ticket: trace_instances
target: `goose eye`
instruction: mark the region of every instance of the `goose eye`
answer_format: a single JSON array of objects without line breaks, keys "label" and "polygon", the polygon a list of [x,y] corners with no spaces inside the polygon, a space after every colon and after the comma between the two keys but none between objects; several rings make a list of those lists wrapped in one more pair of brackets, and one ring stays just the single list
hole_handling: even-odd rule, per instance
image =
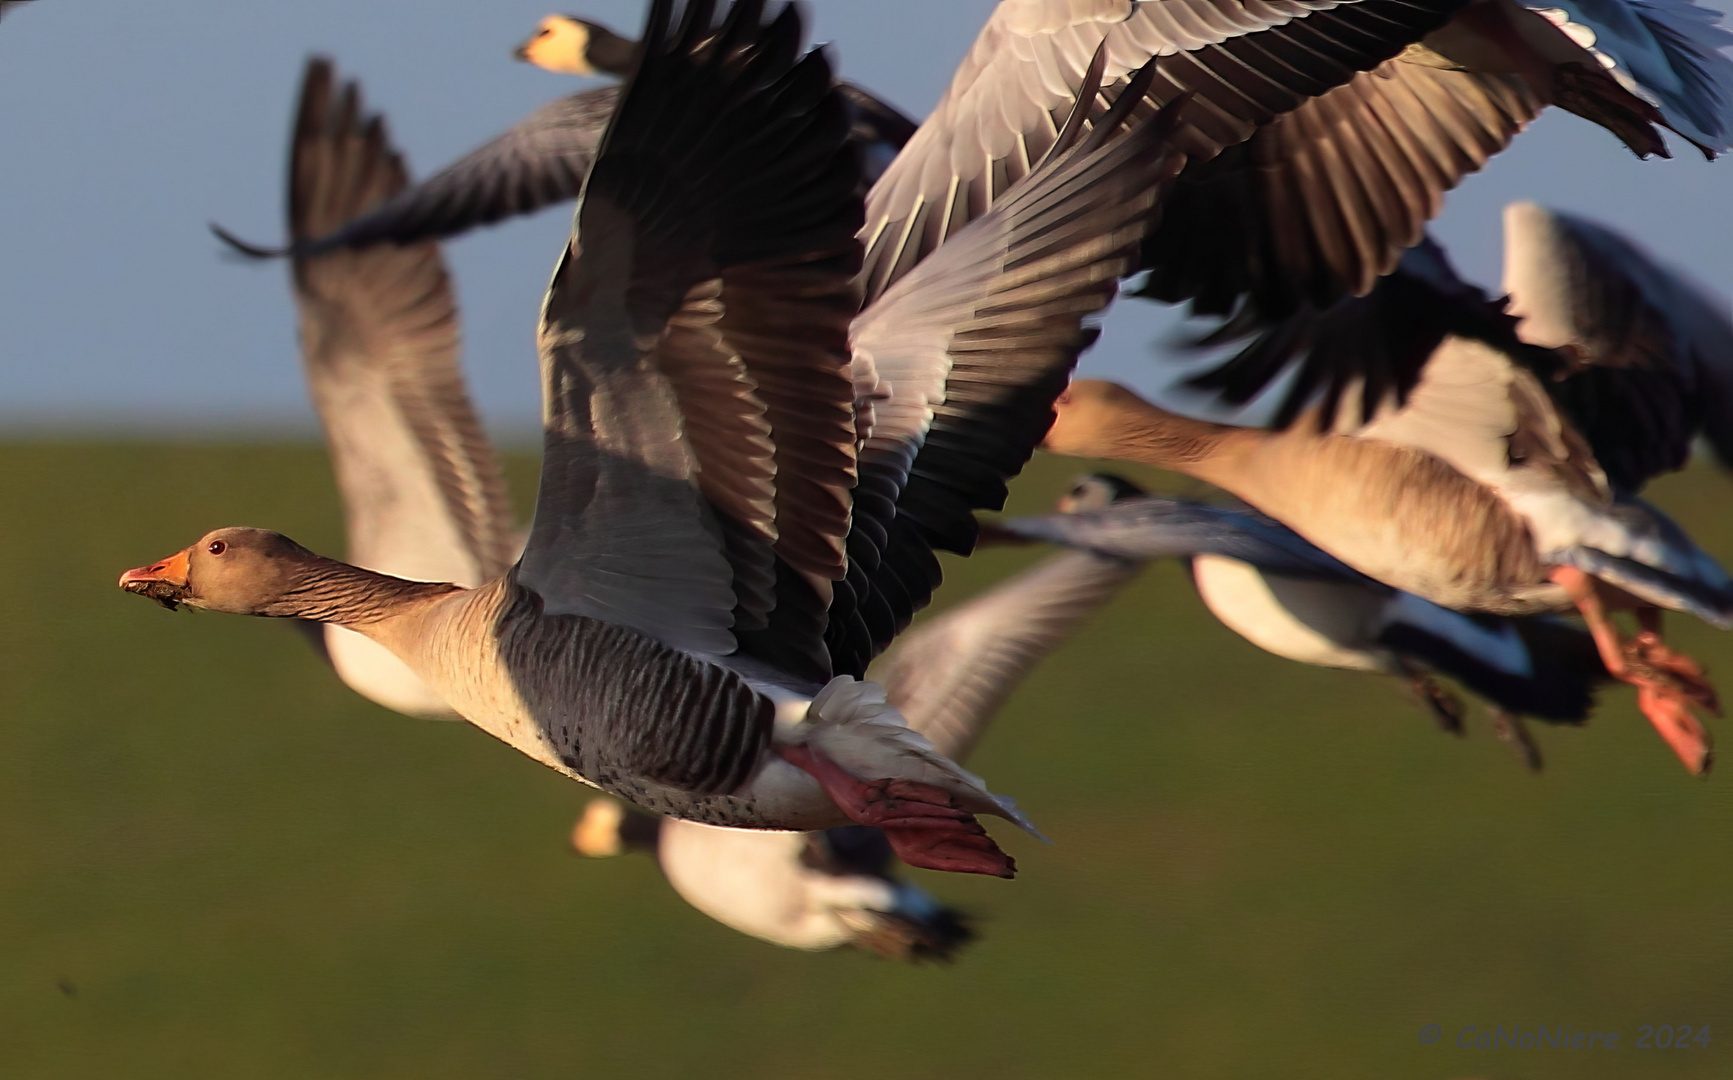
[{"label": "goose eye", "polygon": [[227,547],[226,542],[219,540],[213,540],[207,546],[208,553],[214,556],[220,556],[225,552]]}]

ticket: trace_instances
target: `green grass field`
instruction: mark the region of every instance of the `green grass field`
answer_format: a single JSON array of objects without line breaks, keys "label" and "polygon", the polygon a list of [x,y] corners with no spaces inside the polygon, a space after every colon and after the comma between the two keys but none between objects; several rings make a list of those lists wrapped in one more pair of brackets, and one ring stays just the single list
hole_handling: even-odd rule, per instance
[{"label": "green grass field", "polygon": [[[1389,681],[1298,667],[1259,653],[1206,618],[1177,566],[1155,567],[1016,695],[972,765],[1022,804],[1057,842],[1049,848],[996,828],[1023,868],[1016,882],[925,875],[930,888],[980,914],[985,938],[955,966],[908,969],[852,953],[797,955],[738,936],[684,906],[646,860],[585,861],[567,853],[564,834],[589,793],[468,727],[388,715],[344,690],[289,627],[262,620],[168,613],[114,588],[117,571],[165,555],[218,524],[265,524],[335,554],[342,536],[324,454],[311,446],[42,443],[0,446],[0,551],[11,601],[0,647],[0,1077],[494,1078],[574,1077],[929,1078],[1718,1078],[1733,1075],[1733,802],[1727,777],[1691,781],[1617,688],[1586,729],[1540,729],[1549,769],[1528,775],[1475,712],[1468,740],[1447,738]],[[1711,550],[1733,559],[1733,481],[1702,469],[1659,486],[1656,496]],[[1619,1031],[1618,1050],[1461,1050],[1453,1041],[1467,1024]],[[1017,550],[954,563],[941,604],[961,599],[1039,554]],[[1077,468],[1044,459],[1024,478],[1012,509],[1038,510]],[[1733,672],[1733,639],[1678,620],[1676,637],[1722,675]],[[1712,1025],[1708,1048],[1636,1049],[1643,1024]],[[515,458],[514,482],[529,493],[534,461]],[[1441,1043],[1419,1044],[1427,1023],[1443,1025]]]}]

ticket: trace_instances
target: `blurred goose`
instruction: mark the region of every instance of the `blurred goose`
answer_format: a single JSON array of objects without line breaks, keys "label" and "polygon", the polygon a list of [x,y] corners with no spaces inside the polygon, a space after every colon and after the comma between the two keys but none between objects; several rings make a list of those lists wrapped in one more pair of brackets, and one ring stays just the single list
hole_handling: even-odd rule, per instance
[{"label": "blurred goose", "polygon": [[[973,936],[967,918],[890,872],[890,850],[880,831],[856,826],[816,833],[771,833],[721,828],[670,818],[648,818],[605,798],[592,800],[572,832],[572,843],[580,853],[600,857],[636,850],[654,854],[673,889],[698,910],[743,933],[786,947],[821,950],[846,945],[902,960],[947,959]],[[940,752],[962,762],[1013,690],[1041,659],[1054,650],[1138,573],[1137,563],[1082,550],[1061,552],[905,633],[873,669],[889,700]]]},{"label": "blurred goose", "polygon": [[1590,634],[1547,617],[1519,619],[1461,614],[1373,581],[1336,560],[1279,523],[1252,510],[1148,495],[1122,476],[1097,474],[1081,478],[1060,502],[1057,515],[1005,520],[997,527],[1022,538],[1055,542],[1136,561],[1171,557],[1185,560],[1201,600],[1220,621],[1255,645],[1278,656],[1313,665],[1404,677],[1446,730],[1461,732],[1463,704],[1431,677],[1432,671],[1450,676],[1492,703],[1501,736],[1514,741],[1531,767],[1539,767],[1538,750],[1521,725],[1523,714],[1558,722],[1582,722],[1592,705],[1594,685],[1607,677]]},{"label": "blurred goose", "polygon": [[1154,271],[1138,294],[1168,302],[1191,300],[1195,314],[1278,320],[1305,306],[1324,308],[1346,295],[1363,296],[1419,241],[1447,192],[1503,149],[1548,104],[1556,105],[1605,127],[1640,156],[1670,156],[1657,126],[1677,132],[1710,157],[1733,146],[1733,63],[1723,51],[1733,40],[1715,11],[1684,0],[1593,0],[1529,5],[1510,0],[1471,0],[1443,27],[1378,67],[1280,117],[1216,160],[1191,168],[1171,195],[1164,223],[1148,243],[1143,262]]},{"label": "blurred goose", "polygon": [[[1660,368],[1607,370],[1619,356],[1550,350],[1524,342],[1501,307],[1455,276],[1441,250],[1430,244],[1409,258],[1402,284],[1261,334],[1238,360],[1276,370],[1295,367],[1323,388],[1320,399],[1284,431],[1237,428],[1191,420],[1157,408],[1112,383],[1083,382],[1068,390],[1046,445],[1057,452],[1131,459],[1183,471],[1229,490],[1373,579],[1458,610],[1518,615],[1575,608],[1583,614],[1610,674],[1637,687],[1640,708],[1692,772],[1708,767],[1710,739],[1688,706],[1719,707],[1697,663],[1668,649],[1659,637],[1660,609],[1690,612],[1721,628],[1733,626],[1733,585],[1721,567],[1662,513],[1633,497],[1634,485],[1679,463],[1701,420],[1680,375],[1692,362],[1674,351]],[[1363,354],[1379,358],[1367,369],[1399,370],[1412,359],[1421,361],[1411,378],[1374,381],[1345,374]],[[1626,641],[1606,614],[1623,606],[1637,609],[1643,632]],[[1525,294],[1517,303],[1562,323],[1571,310],[1549,306],[1557,294]],[[1600,461],[1616,465],[1611,482]]]},{"label": "blurred goose", "polygon": [[939,258],[858,318],[858,172],[845,111],[822,51],[801,56],[799,11],[742,0],[718,24],[713,3],[652,4],[641,57],[608,130],[545,301],[541,335],[546,438],[537,510],[524,553],[505,575],[476,589],[383,576],[316,555],[274,532],[221,528],[166,560],[122,574],[122,588],[174,605],[339,623],[384,644],[466,719],[552,768],[656,811],[716,824],[791,829],[877,824],[900,857],[915,866],[1010,876],[1014,867],[974,818],[981,812],[1027,821],[908,726],[863,671],[939,583],[934,548],[969,549],[975,509],[997,504],[1052,416],[1052,401],[1092,335],[1081,320],[1107,305],[1183,156],[1167,147],[1175,117],[1125,126],[1152,68],[1085,139],[1082,102],[1048,161]]},{"label": "blurred goose", "polygon": [[1199,6],[1125,0],[1002,0],[932,113],[871,193],[866,223],[868,295],[891,282],[997,197],[1047,143],[1089,54],[1104,40],[1109,50],[1108,82],[1159,54],[1152,103],[1189,91],[1201,101],[1179,137],[1191,160],[1139,262],[1152,272],[1141,293],[1168,302],[1191,300],[1202,315],[1249,310],[1276,319],[1304,302],[1325,306],[1345,294],[1364,295],[1422,235],[1447,191],[1497,153],[1550,101],[1603,124],[1640,153],[1665,153],[1653,125],[1668,125],[1713,152],[1733,142],[1733,66],[1719,49],[1733,38],[1716,24],[1717,14],[1683,0],[1618,0],[1532,9],[1509,0],[1409,5],[1296,3],[1276,8],[1233,0]]},{"label": "blurred goose", "polygon": [[589,77],[605,74],[623,78],[629,75],[637,55],[637,44],[599,23],[570,15],[548,15],[541,20],[534,34],[514,50],[513,57],[553,72]]},{"label": "blurred goose", "polygon": [[[593,164],[601,137],[618,100],[620,87],[610,86],[565,96],[539,108],[499,136],[353,219],[335,220],[320,234],[295,238],[285,247],[267,247],[243,241],[218,225],[212,230],[239,253],[258,258],[364,248],[383,243],[404,245],[457,236],[472,229],[576,199]],[[583,76],[628,77],[636,60],[638,44],[597,23],[567,16],[547,16],[534,36],[516,50],[513,56],[549,70]],[[875,179],[915,130],[915,124],[893,107],[850,83],[840,83],[855,138],[863,149],[868,181]]]},{"label": "blurred goose", "polygon": [[3,18],[11,8],[18,7],[29,1],[27,0],[0,0],[0,18]]},{"label": "blurred goose", "polygon": [[[1203,277],[1167,288],[1179,299],[1238,292],[1260,265],[1274,284],[1314,271],[1287,259],[1278,266],[1251,241],[1313,219],[1343,222],[1352,255],[1377,263],[1377,270],[1348,267],[1363,292],[1437,211],[1441,193],[1503,145],[1540,106],[1517,76],[1471,74],[1392,59],[1448,21],[1465,0],[1296,0],[1273,7],[1258,0],[1218,0],[1208,5],[1176,5],[1161,0],[1001,0],[934,110],[912,140],[905,120],[872,98],[855,98],[856,123],[879,134],[874,146],[903,148],[873,186],[862,236],[868,247],[863,277],[872,300],[968,222],[981,215],[1039,162],[1062,128],[1097,48],[1106,46],[1105,91],[1091,112],[1097,117],[1140,66],[1157,63],[1145,110],[1190,96],[1199,103],[1184,115],[1178,142],[1199,182],[1184,184],[1187,205],[1151,241],[1142,260],[1163,282],[1197,268]],[[628,69],[627,40],[594,22],[569,16],[549,16],[518,54],[551,70],[579,73]],[[432,235],[389,205],[329,242],[403,241]],[[1274,153],[1305,181],[1263,191],[1248,180]],[[1206,162],[1295,109],[1296,119],[1210,173]],[[1355,126],[1345,141],[1352,174],[1337,159],[1307,149],[1343,121]],[[497,203],[476,224],[544,204],[522,201],[511,208]],[[1232,187],[1234,202],[1226,207],[1203,196]],[[1235,223],[1255,220],[1260,233],[1242,235]],[[1343,287],[1331,276],[1325,291]]]},{"label": "blurred goose", "polygon": [[[436,244],[389,246],[294,259],[292,281],[309,392],[321,419],[344,510],[350,564],[379,573],[474,588],[501,576],[515,558],[517,545],[503,473],[468,397],[459,360],[459,323],[452,287]],[[338,89],[330,62],[316,57],[306,68],[291,140],[288,221],[292,238],[316,237],[408,187],[408,176],[381,120],[364,114],[355,84]],[[327,657],[346,685],[386,708],[416,716],[455,717],[450,707],[388,649],[363,634],[328,622],[315,628]]]},{"label": "blurred goose", "polygon": [[[1625,236],[1598,222],[1546,209],[1531,202],[1515,202],[1505,208],[1503,287],[1523,341],[1560,351],[1589,368],[1559,388],[1570,402],[1571,412],[1615,486],[1635,492],[1650,476],[1684,466],[1696,435],[1704,437],[1724,465],[1733,465],[1733,316],[1726,298],[1712,295]],[[1641,401],[1657,407],[1657,412],[1632,406]]]}]

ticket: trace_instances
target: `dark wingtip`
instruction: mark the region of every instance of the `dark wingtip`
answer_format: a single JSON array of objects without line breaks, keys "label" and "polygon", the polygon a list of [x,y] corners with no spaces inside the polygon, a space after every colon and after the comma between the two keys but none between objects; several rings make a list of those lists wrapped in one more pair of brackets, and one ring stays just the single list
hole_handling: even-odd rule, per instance
[{"label": "dark wingtip", "polygon": [[291,249],[286,247],[273,248],[256,245],[240,239],[218,224],[212,222],[207,225],[212,233],[232,249],[231,253],[255,260],[262,260],[280,258],[291,253]]}]

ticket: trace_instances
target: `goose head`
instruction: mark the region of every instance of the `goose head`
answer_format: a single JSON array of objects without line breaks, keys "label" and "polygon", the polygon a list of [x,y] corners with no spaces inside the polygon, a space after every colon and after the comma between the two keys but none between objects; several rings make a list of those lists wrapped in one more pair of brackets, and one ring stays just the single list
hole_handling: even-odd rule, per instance
[{"label": "goose head", "polygon": [[1072,486],[1056,503],[1056,510],[1060,513],[1070,514],[1104,509],[1123,499],[1134,498],[1147,494],[1144,489],[1124,477],[1110,473],[1094,473],[1079,477]]},{"label": "goose head", "polygon": [[155,563],[124,572],[118,582],[123,590],[152,598],[172,610],[183,603],[191,607],[238,614],[268,615],[300,586],[310,567],[324,560],[283,535],[268,530],[240,527],[219,529],[206,534],[198,542]]},{"label": "goose head", "polygon": [[607,797],[597,797],[590,801],[573,827],[570,836],[571,847],[578,853],[592,858],[604,858],[616,856],[626,851],[656,851],[661,819],[629,810],[618,800]]},{"label": "goose head", "polygon": [[595,22],[573,16],[550,15],[542,18],[535,33],[513,52],[515,58],[550,71],[587,77],[601,73],[623,76],[629,73],[637,51],[636,43]]},{"label": "goose head", "polygon": [[1109,381],[1092,379],[1080,379],[1072,382],[1055,402],[1055,419],[1041,446],[1046,451],[1075,457],[1113,457],[1123,440],[1122,436],[1138,426],[1155,410],[1129,389]]}]

